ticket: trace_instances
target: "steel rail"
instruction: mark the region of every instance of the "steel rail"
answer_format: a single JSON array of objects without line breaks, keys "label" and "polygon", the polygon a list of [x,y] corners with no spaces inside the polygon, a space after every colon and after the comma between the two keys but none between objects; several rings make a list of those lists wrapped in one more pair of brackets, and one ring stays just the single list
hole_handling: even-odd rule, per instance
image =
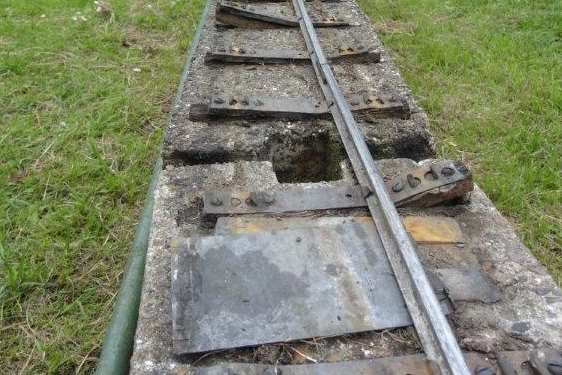
[{"label": "steel rail", "polygon": [[435,361],[442,374],[467,375],[471,373],[467,366],[463,355],[452,330],[443,312],[417,255],[415,245],[411,240],[386,189],[382,176],[375,164],[364,138],[353,117],[350,108],[339,87],[337,81],[323,52],[314,27],[302,0],[292,0],[313,66],[341,138],[356,175],[360,183],[369,187],[372,193],[366,197],[369,209],[376,226],[420,340],[428,359]]}]

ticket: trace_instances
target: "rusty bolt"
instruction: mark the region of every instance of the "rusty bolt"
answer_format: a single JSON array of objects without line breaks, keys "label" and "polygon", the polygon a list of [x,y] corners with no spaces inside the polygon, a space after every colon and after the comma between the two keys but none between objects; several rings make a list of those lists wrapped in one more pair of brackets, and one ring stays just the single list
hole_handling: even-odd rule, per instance
[{"label": "rusty bolt", "polygon": [[241,200],[238,198],[233,197],[232,199],[231,197],[231,206],[233,207],[237,207],[241,204]]},{"label": "rusty bolt", "polygon": [[403,190],[404,186],[404,185],[402,181],[397,181],[392,187],[392,191],[395,192],[399,192]]},{"label": "rusty bolt", "polygon": [[213,206],[221,206],[223,203],[223,201],[217,196],[213,196],[210,201]]},{"label": "rusty bolt", "polygon": [[441,169],[441,174],[446,177],[449,177],[455,174],[455,170],[453,168],[449,167],[445,167]]},{"label": "rusty bolt", "polygon": [[214,103],[219,104],[223,104],[225,102],[223,98],[219,97],[218,97],[214,99]]},{"label": "rusty bolt", "polygon": [[229,105],[235,105],[239,102],[234,98],[231,98],[229,102]]},{"label": "rusty bolt", "polygon": [[414,177],[412,174],[408,174],[407,177],[408,184],[413,188],[417,187],[421,182],[418,178]]},{"label": "rusty bolt", "polygon": [[275,198],[274,194],[267,192],[263,192],[262,199],[265,204],[270,205],[275,202]]}]

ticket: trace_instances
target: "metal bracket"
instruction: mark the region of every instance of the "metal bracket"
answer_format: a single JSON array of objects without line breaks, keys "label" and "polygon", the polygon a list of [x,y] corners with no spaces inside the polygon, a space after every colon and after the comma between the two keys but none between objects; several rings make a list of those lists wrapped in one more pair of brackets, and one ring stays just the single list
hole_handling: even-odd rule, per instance
[{"label": "metal bracket", "polygon": [[[203,193],[203,215],[229,215],[263,213],[280,213],[366,207],[366,197],[370,194],[370,190],[366,187],[358,185],[330,185],[311,188],[292,187],[283,191],[251,192],[211,191]],[[465,166],[457,162],[446,160],[435,162],[429,166],[410,170],[395,177],[386,182],[386,186],[392,200],[397,206],[407,206],[426,207],[460,198],[473,189],[471,174]],[[410,176],[404,179],[403,175]]]},{"label": "metal bracket", "polygon": [[[232,96],[218,95],[211,97],[208,104],[195,104],[191,106],[189,115],[191,120],[199,121],[208,118],[234,118],[238,117],[249,118],[274,118],[291,119],[314,118],[330,118],[329,107],[325,101],[320,101],[307,97],[296,97],[290,98],[274,97]],[[372,117],[384,117],[397,116],[403,118],[409,116],[410,110],[406,101],[387,96],[376,96],[369,93],[353,94],[348,97],[351,108],[357,115]]]},{"label": "metal bracket", "polygon": [[[258,6],[251,6],[244,4],[224,0],[217,3],[216,14],[216,19],[224,24],[237,27],[250,28],[267,27],[265,28],[286,27],[299,27],[299,23],[297,17],[293,16],[287,16],[270,13]],[[350,26],[350,23],[337,17],[328,17],[313,21],[315,27],[331,27]]]},{"label": "metal bracket", "polygon": [[265,213],[281,213],[361,207],[366,206],[365,195],[369,192],[360,186],[345,185],[347,186],[331,186],[308,189],[298,188],[293,188],[289,190],[270,192],[229,192],[221,191],[205,192],[203,196],[203,215],[223,215]]},{"label": "metal bracket", "polygon": [[472,174],[465,165],[457,161],[444,160],[440,161],[435,161],[429,165],[422,167],[417,167],[411,170],[406,171],[402,171],[394,177],[385,181],[389,193],[396,206],[401,207],[405,206],[424,207],[432,206],[442,202],[449,201],[462,197],[467,193],[473,190]]},{"label": "metal bracket", "polygon": [[[228,48],[217,48],[206,53],[205,60],[208,63],[212,62],[231,63],[279,64],[284,64],[302,62],[310,62],[310,57],[308,53],[293,49],[273,49],[253,48],[232,47]],[[337,51],[327,58],[333,62],[337,62],[343,60],[353,59],[354,62],[361,63],[379,63],[381,55],[379,51],[370,50],[364,46],[360,45],[358,46],[340,46]]]}]

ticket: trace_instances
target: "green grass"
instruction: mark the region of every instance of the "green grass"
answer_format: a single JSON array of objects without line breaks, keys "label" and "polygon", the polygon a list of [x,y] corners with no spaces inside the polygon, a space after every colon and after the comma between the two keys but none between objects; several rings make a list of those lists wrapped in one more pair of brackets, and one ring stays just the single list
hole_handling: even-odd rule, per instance
[{"label": "green grass", "polygon": [[439,156],[465,160],[473,169],[476,181],[495,203],[500,211],[513,221],[521,238],[560,283],[562,278],[562,6],[560,0],[358,0],[363,9],[367,12],[407,82],[430,117],[432,130],[438,141]]},{"label": "green grass", "polygon": [[115,297],[162,134],[184,63],[184,57],[204,5],[203,0],[109,0],[114,16],[106,17],[96,12],[93,0],[0,0],[0,344],[0,367],[3,373],[70,373],[90,371],[94,366]]}]

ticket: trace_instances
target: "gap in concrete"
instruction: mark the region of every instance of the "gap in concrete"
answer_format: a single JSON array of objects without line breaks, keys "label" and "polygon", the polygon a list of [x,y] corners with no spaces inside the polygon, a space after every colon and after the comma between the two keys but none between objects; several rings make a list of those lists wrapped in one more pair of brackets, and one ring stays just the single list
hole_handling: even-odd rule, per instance
[{"label": "gap in concrete", "polygon": [[274,171],[280,183],[299,183],[310,182],[331,181],[340,180],[342,177],[342,172],[340,164],[343,157],[341,153],[335,145],[328,132],[323,133],[316,133],[297,140],[285,137],[277,136],[271,140],[270,147],[270,159],[272,163]]}]

